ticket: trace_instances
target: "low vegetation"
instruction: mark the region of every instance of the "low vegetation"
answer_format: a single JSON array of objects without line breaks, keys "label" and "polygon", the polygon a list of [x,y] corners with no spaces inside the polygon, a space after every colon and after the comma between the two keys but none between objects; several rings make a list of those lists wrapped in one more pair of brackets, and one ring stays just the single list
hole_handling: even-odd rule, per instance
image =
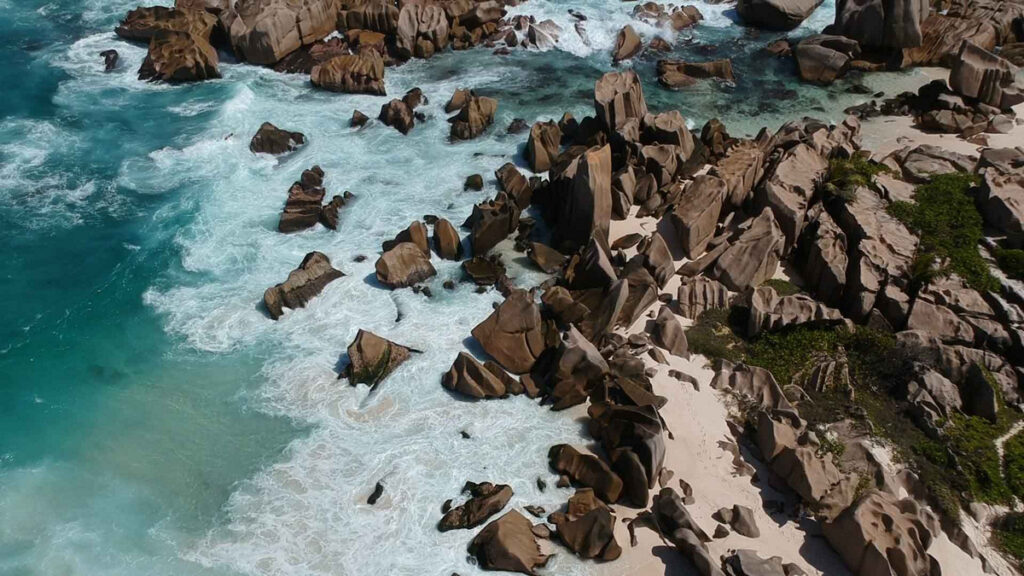
[{"label": "low vegetation", "polygon": [[982,219],[969,193],[971,188],[977,184],[977,175],[955,173],[935,176],[928,184],[917,187],[913,203],[898,201],[891,203],[888,208],[889,213],[901,221],[920,238],[919,254],[930,255],[939,261],[948,262],[948,269],[961,277],[972,287],[978,290],[999,290],[999,283],[990,273],[988,264],[979,253],[978,244],[983,237],[983,226]]},{"label": "low vegetation", "polygon": [[993,535],[995,542],[1005,554],[1015,559],[1018,569],[1024,568],[1024,513],[1018,512],[1012,512],[1001,518],[994,526]]},{"label": "low vegetation", "polygon": [[866,187],[878,191],[873,178],[879,174],[890,172],[889,168],[881,164],[873,162],[866,156],[860,154],[856,154],[850,158],[844,159],[836,158],[829,161],[829,174],[823,186],[826,195],[847,202],[854,201],[857,187]]},{"label": "low vegetation", "polygon": [[1000,269],[1010,278],[1016,280],[1024,280],[1024,250],[1018,249],[1013,249],[997,248],[994,255]]}]

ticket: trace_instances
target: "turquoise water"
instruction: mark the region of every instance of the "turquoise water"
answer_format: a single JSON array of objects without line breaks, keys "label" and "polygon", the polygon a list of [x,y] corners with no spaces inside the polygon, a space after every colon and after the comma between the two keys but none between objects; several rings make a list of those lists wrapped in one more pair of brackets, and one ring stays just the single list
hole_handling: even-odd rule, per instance
[{"label": "turquoise water", "polygon": [[[554,18],[566,28],[560,51],[495,57],[485,50],[451,54],[387,71],[389,95],[420,85],[430,99],[426,120],[407,137],[379,124],[355,132],[346,125],[354,107],[374,117],[384,99],[314,92],[305,78],[235,64],[222,54],[224,80],[174,88],[140,83],[134,76],[146,50],[118,40],[110,30],[133,2],[0,0],[0,82],[5,97],[0,126],[0,260],[5,264],[0,290],[0,574],[474,574],[464,557],[468,534],[435,532],[440,504],[470,479],[512,483],[518,503],[556,507],[569,493],[553,489],[538,493],[533,479],[548,475],[545,454],[551,443],[581,441],[581,423],[539,408],[524,398],[484,403],[463,403],[441,389],[438,379],[498,297],[461,286],[450,294],[439,287],[445,279],[459,277],[458,265],[440,262],[430,301],[409,291],[385,292],[370,280],[378,243],[426,213],[461,221],[474,203],[494,192],[462,193],[462,180],[474,171],[489,175],[522,148],[523,138],[503,134],[512,118],[538,119],[590,112],[593,81],[610,67],[608,50],[631,5],[612,0],[526,2],[515,11]],[[804,113],[831,118],[856,101],[841,84],[828,89],[795,85],[792,65],[758,52],[776,36],[746,32],[732,24],[728,8],[702,6],[709,19],[676,49],[681,58],[734,57],[737,86],[708,83],[679,94],[659,89],[653,81],[653,60],[637,61],[652,108],[679,108],[698,126],[715,115],[741,135]],[[342,211],[341,228],[283,236],[274,229],[289,183],[314,162],[324,167],[329,193],[351,190],[358,199]],[[361,327],[424,350],[372,394],[335,379],[345,346]],[[314,249],[324,251],[346,275],[304,309],[273,323],[259,310],[260,295]],[[499,120],[486,137],[472,143],[448,144],[442,105],[459,86],[470,86],[500,99]],[[273,160],[248,153],[248,139],[263,120],[306,133],[311,143],[296,154]],[[575,38],[565,7],[572,5],[587,14],[591,47]],[[554,573],[593,573],[594,567],[561,554],[552,563]],[[916,82],[911,75],[875,75],[865,81],[875,89]],[[122,54],[119,70],[104,74],[98,52],[114,46]],[[363,504],[375,481],[385,478],[386,494],[374,508]],[[540,280],[516,260],[511,268],[517,282],[527,286]],[[832,20],[828,3],[805,26],[805,33]]]}]

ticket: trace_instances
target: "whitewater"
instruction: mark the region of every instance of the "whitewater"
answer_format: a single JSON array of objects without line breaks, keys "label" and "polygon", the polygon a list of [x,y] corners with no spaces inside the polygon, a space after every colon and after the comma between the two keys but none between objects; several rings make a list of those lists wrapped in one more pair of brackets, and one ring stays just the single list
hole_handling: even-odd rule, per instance
[{"label": "whitewater", "polygon": [[[613,0],[530,0],[510,11],[557,22],[564,30],[556,50],[496,56],[486,49],[446,53],[386,70],[389,99],[419,86],[427,97],[426,118],[406,136],[377,122],[358,130],[347,125],[354,109],[374,118],[386,98],[315,92],[304,75],[287,75],[221,58],[222,80],[189,86],[146,84],[135,78],[146,48],[119,40],[111,30],[134,2],[2,0],[4,115],[0,122],[0,223],[5,231],[0,323],[0,575],[49,574],[471,575],[481,572],[466,559],[466,532],[437,532],[441,503],[457,496],[466,480],[508,483],[516,493],[510,504],[557,508],[571,494],[547,468],[547,449],[555,443],[586,443],[584,423],[523,397],[469,403],[443,390],[439,379],[461,349],[477,351],[468,334],[501,297],[462,282],[451,292],[440,286],[462,275],[458,263],[434,260],[439,274],[428,282],[434,296],[382,289],[372,277],[380,243],[427,214],[461,223],[475,203],[494,195],[494,170],[509,160],[522,164],[523,137],[504,131],[512,119],[536,120],[591,114],[594,81],[611,67],[609,54],[617,31],[629,22],[646,36],[670,34],[631,19],[632,4]],[[733,57],[737,85],[709,82],[679,94],[653,85],[653,60],[637,61],[652,109],[679,108],[695,128],[719,116],[736,136],[807,114],[835,120],[855,99],[843,81],[828,89],[797,84],[789,63],[772,61],[760,49],[778,36],[737,27],[731,6],[696,3],[707,19],[676,39],[677,54],[698,59]],[[289,185],[314,163],[324,169],[328,196],[350,190],[356,199],[342,209],[337,232],[320,227],[286,236],[275,229]],[[259,307],[262,294],[314,250],[323,251],[344,274],[313,301],[274,323]],[[361,328],[421,351],[372,392],[338,379],[347,345]],[[450,144],[444,106],[453,91],[464,86],[500,100],[495,125],[476,141]],[[249,152],[249,138],[264,121],[307,135],[307,146],[277,159]],[[580,561],[563,552],[548,563],[551,574],[618,573],[619,567]],[[502,248],[514,284],[531,287],[544,279],[505,243]],[[866,76],[861,82],[890,94],[914,83],[911,73]],[[831,0],[790,36],[811,35],[832,21]],[[121,54],[117,71],[104,74],[98,53],[112,47]],[[585,14],[588,44],[576,35],[568,7]],[[464,179],[475,172],[485,176],[484,191],[463,191]],[[365,502],[378,480],[386,487],[376,506]]]}]

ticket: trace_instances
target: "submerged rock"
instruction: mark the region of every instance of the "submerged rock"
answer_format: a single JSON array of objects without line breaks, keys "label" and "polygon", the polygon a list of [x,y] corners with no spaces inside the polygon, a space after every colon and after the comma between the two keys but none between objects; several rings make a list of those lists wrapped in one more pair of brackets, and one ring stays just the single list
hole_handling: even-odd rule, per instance
[{"label": "submerged rock", "polygon": [[329,258],[321,252],[312,252],[306,255],[299,267],[291,272],[286,281],[267,289],[264,295],[264,304],[272,319],[277,319],[281,317],[285,307],[293,309],[304,307],[307,302],[320,293],[327,284],[345,274],[332,267]]},{"label": "submerged rock", "polygon": [[467,482],[464,491],[470,491],[471,498],[465,503],[448,511],[439,522],[438,529],[443,532],[455,529],[466,529],[478,526],[505,507],[513,495],[513,491],[510,486],[501,484],[497,485],[486,482],[478,484]]}]

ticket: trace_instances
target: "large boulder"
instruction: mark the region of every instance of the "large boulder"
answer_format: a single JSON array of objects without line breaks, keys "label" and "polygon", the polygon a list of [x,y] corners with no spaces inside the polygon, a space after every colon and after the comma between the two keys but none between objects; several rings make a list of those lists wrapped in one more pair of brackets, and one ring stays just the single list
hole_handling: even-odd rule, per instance
[{"label": "large boulder", "polygon": [[642,131],[642,138],[644,142],[674,146],[679,148],[685,158],[692,156],[695,148],[693,137],[687,126],[687,120],[676,110],[655,114],[646,114],[641,121]]},{"label": "large boulder", "polygon": [[726,182],[727,190],[726,205],[733,208],[739,208],[749,199],[754,188],[762,178],[764,170],[765,153],[754,141],[743,140],[729,148],[719,162],[711,169],[710,174],[717,176]]},{"label": "large boulder", "polygon": [[536,568],[543,567],[549,558],[541,553],[531,522],[516,510],[511,510],[500,518],[487,525],[469,544],[468,550],[477,560],[480,566],[489,570],[500,570],[523,573],[532,576],[536,574]]},{"label": "large boulder", "polygon": [[434,224],[433,231],[433,240],[434,248],[437,253],[442,259],[451,260],[461,260],[463,255],[463,249],[459,235],[454,226],[447,219],[440,219]]},{"label": "large boulder", "polygon": [[382,105],[378,118],[383,124],[394,128],[403,134],[407,134],[415,125],[414,113],[412,108],[404,101],[400,99],[393,99],[387,103]]},{"label": "large boulder", "polygon": [[643,42],[631,25],[626,25],[618,33],[612,55],[613,63],[617,63],[631,58],[640,53],[643,48]]},{"label": "large boulder", "polygon": [[470,491],[471,497],[467,502],[448,511],[439,522],[438,529],[443,532],[455,529],[468,529],[478,526],[505,507],[513,495],[513,491],[510,486],[501,484],[497,485],[487,482],[478,484],[467,482],[464,491]]},{"label": "large boulder", "polygon": [[498,104],[497,99],[472,95],[468,101],[450,121],[451,125],[450,135],[453,140],[468,140],[478,137],[493,123]]},{"label": "large boulder", "polygon": [[509,392],[503,380],[479,363],[475,358],[464,352],[460,352],[449,371],[442,378],[442,386],[447,389],[476,399],[499,398],[506,396]]},{"label": "large boulder", "polygon": [[822,0],[738,0],[736,9],[741,19],[747,24],[755,27],[773,30],[790,30],[800,25],[821,4]]},{"label": "large boulder", "polygon": [[495,199],[476,205],[470,217],[464,225],[471,228],[470,240],[474,256],[483,257],[493,248],[518,228],[519,223],[520,209],[513,200],[504,193],[500,193]]},{"label": "large boulder", "polygon": [[741,292],[751,287],[755,287],[772,277],[776,270],[784,247],[785,237],[770,209],[766,207],[750,224],[737,240],[727,247],[715,263],[712,275],[731,290]]},{"label": "large boulder", "polygon": [[299,267],[290,273],[286,281],[267,289],[264,294],[264,304],[271,317],[276,320],[282,316],[284,307],[294,309],[304,307],[307,302],[320,293],[327,284],[345,274],[332,267],[329,258],[321,252],[311,252],[305,256]]},{"label": "large boulder", "polygon": [[968,40],[964,40],[960,47],[950,73],[949,84],[954,91],[966,97],[975,98],[984,103],[1002,110],[1008,110],[1024,101],[1024,89],[1015,82],[1016,67],[1005,60],[977,46]]},{"label": "large boulder", "polygon": [[604,501],[610,504],[618,500],[623,487],[621,479],[598,457],[588,454],[581,453],[571,446],[566,444],[560,444],[552,447],[549,451],[549,461],[552,468],[558,472],[567,475],[573,481],[585,487],[593,488],[595,494]]},{"label": "large boulder", "polygon": [[838,310],[829,307],[808,296],[801,294],[780,296],[773,287],[764,285],[757,288],[751,295],[751,301],[747,332],[752,337],[764,331],[776,331],[792,326],[807,324],[819,325],[826,324],[834,324],[842,321],[842,315]]},{"label": "large boulder", "polygon": [[715,176],[699,175],[690,184],[670,215],[679,242],[687,258],[695,258],[704,252],[716,229],[726,195],[727,186],[724,180]]},{"label": "large boulder", "polygon": [[903,66],[952,66],[963,41],[967,40],[984,49],[990,51],[996,48],[998,35],[995,27],[990,23],[979,20],[959,18],[932,12],[922,24],[922,41],[920,46],[903,49]]},{"label": "large boulder", "polygon": [[657,61],[656,70],[659,83],[668,88],[677,89],[693,85],[700,79],[716,78],[731,82],[735,81],[730,58],[704,62],[693,62],[678,60],[666,60]]},{"label": "large boulder", "polygon": [[376,278],[383,284],[393,289],[411,286],[436,275],[436,271],[429,259],[422,249],[413,242],[402,242],[383,253],[375,263]]},{"label": "large boulder", "polygon": [[784,413],[795,414],[795,410],[770,371],[763,368],[744,364],[735,364],[721,359],[711,384],[712,388],[719,390],[727,390],[746,398],[761,409],[777,411]]},{"label": "large boulder", "polygon": [[828,161],[806,144],[800,143],[784,152],[779,160],[771,168],[765,178],[763,185],[756,194],[759,205],[769,207],[785,237],[784,256],[792,249],[804,228],[807,212],[819,184],[827,174],[829,166]]},{"label": "large boulder", "polygon": [[527,142],[526,157],[532,172],[544,172],[550,169],[558,156],[562,134],[557,122],[550,121],[545,123],[537,122],[532,126]]},{"label": "large boulder", "polygon": [[611,196],[612,158],[610,146],[592,147],[575,159],[559,176],[563,179],[570,179],[569,190],[558,199],[556,235],[559,241],[572,249],[586,245],[593,237],[607,245],[611,216]]},{"label": "large boulder", "polygon": [[724,309],[730,307],[730,298],[728,289],[721,283],[703,276],[698,276],[680,284],[677,294],[677,304],[683,316],[695,320],[704,312],[711,309]]},{"label": "large boulder", "polygon": [[794,51],[801,79],[805,81],[825,85],[830,84],[836,79],[844,75],[850,62],[859,56],[860,48],[857,41],[841,36],[822,34],[817,34],[802,40],[797,46]]},{"label": "large boulder", "polygon": [[608,508],[602,506],[593,509],[575,520],[563,514],[556,514],[552,515],[559,539],[580,558],[598,558],[605,561],[615,560],[620,556],[622,551],[614,536],[614,527],[615,519]]},{"label": "large boulder", "polygon": [[370,0],[365,2],[342,2],[343,7],[347,4],[347,9],[338,10],[336,26],[339,30],[365,30],[387,35],[393,35],[397,33],[398,28],[399,10],[395,3],[384,0]]},{"label": "large boulder", "polygon": [[370,332],[360,329],[356,337],[347,350],[349,361],[345,374],[351,385],[368,384],[373,389],[401,364],[407,360],[413,350],[376,335]]},{"label": "large boulder", "polygon": [[128,12],[125,17],[114,30],[117,35],[128,40],[149,42],[161,31],[187,32],[200,39],[208,40],[217,21],[215,16],[203,10],[182,8],[170,8],[162,6],[139,7]]},{"label": "large boulder", "polygon": [[138,76],[140,80],[153,80],[174,83],[192,82],[220,78],[217,52],[206,39],[190,33],[170,30],[160,30],[155,32],[149,44],[147,55],[139,69]]},{"label": "large boulder", "polygon": [[1020,235],[1024,232],[1024,176],[1019,170],[1005,173],[990,169],[984,172],[983,183],[978,199],[982,214],[987,224],[1007,234]]},{"label": "large boulder", "polygon": [[597,119],[604,127],[606,132],[612,133],[624,126],[629,119],[641,120],[648,112],[640,80],[634,70],[627,70],[623,72],[609,72],[603,75],[595,84],[594,97],[595,110]]},{"label": "large boulder", "polygon": [[311,74],[311,82],[316,87],[335,92],[359,94],[385,95],[384,76],[384,60],[378,52],[371,50],[355,54],[348,54],[336,56],[313,67]]},{"label": "large boulder", "polygon": [[281,129],[269,122],[264,122],[250,141],[250,150],[254,153],[264,153],[278,155],[293,151],[306,143],[304,134]]},{"label": "large boulder", "polygon": [[921,46],[923,39],[922,25],[929,13],[929,3],[924,0],[838,0],[836,7],[834,33],[852,39],[864,47],[898,49]]},{"label": "large boulder", "polygon": [[222,17],[235,53],[241,58],[254,64],[271,65],[302,46],[314,43],[336,30],[337,6],[335,0],[237,0],[231,9]]},{"label": "large boulder", "polygon": [[651,339],[654,344],[664,349],[674,356],[688,358],[688,345],[685,332],[678,320],[667,305],[661,308],[654,322],[654,328],[651,332]]},{"label": "large boulder", "polygon": [[472,330],[472,335],[480,344],[482,348],[507,370],[515,374],[524,374],[529,372],[540,355],[548,346],[545,326],[541,318],[540,309],[529,292],[519,289],[512,291],[501,305],[493,311],[491,315]]},{"label": "large boulder", "polygon": [[848,259],[846,235],[825,210],[821,208],[809,221],[810,231],[807,252],[802,271],[803,277],[809,290],[828,305],[835,306],[839,304],[845,287]]},{"label": "large boulder", "polygon": [[934,574],[927,550],[932,541],[932,535],[926,523],[922,520],[918,504],[911,499],[899,500],[890,494],[871,489],[832,521],[824,523],[823,530],[825,537],[856,576],[873,576],[879,574],[895,574],[921,576]]},{"label": "large boulder", "polygon": [[326,192],[322,186],[324,174],[320,166],[314,166],[302,173],[299,181],[294,182],[289,190],[285,206],[278,223],[278,230],[283,233],[289,233],[304,230],[313,226],[318,222],[323,211],[322,202]]},{"label": "large boulder", "polygon": [[420,58],[427,58],[446,47],[449,40],[449,23],[444,10],[440,5],[428,4],[407,3],[401,8],[398,19],[396,38],[396,48],[399,56],[403,58],[409,58],[413,56]]}]

